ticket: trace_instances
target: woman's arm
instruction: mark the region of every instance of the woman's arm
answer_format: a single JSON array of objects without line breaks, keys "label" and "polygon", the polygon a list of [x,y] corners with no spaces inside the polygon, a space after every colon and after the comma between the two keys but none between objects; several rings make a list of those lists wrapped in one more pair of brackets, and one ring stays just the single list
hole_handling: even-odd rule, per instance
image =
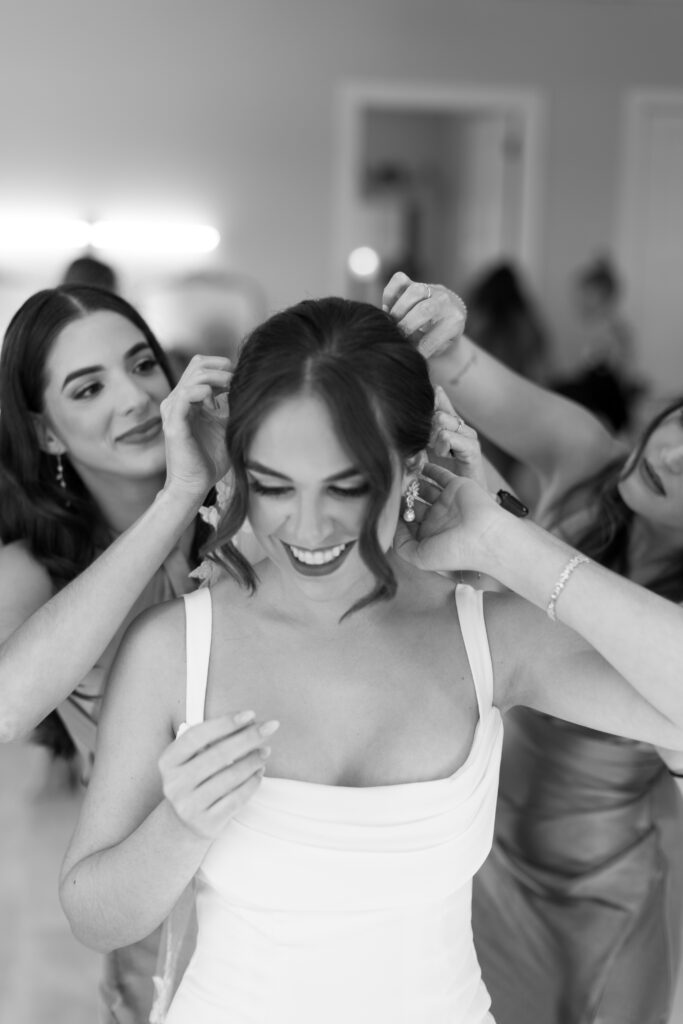
[{"label": "woman's arm", "polygon": [[401,329],[428,358],[432,380],[443,387],[457,411],[498,446],[532,468],[538,475],[544,492],[555,498],[624,454],[624,447],[606,431],[598,419],[581,406],[520,376],[489,355],[462,334],[463,319],[461,306],[452,292],[440,285],[431,285],[430,297],[426,298],[425,285],[411,281],[404,273],[393,275],[385,290],[382,301]]},{"label": "woman's arm", "polygon": [[112,670],[99,727],[97,756],[77,827],[63,865],[60,893],[64,910],[79,941],[101,950],[115,949],[144,937],[163,921],[198,868],[213,840],[259,785],[268,750],[263,745],[276,723],[257,724],[251,712],[238,712],[191,727],[173,742],[173,723],[184,718],[185,664],[183,607],[179,601],[140,615],[127,633]]},{"label": "woman's arm", "polygon": [[214,409],[214,395],[224,392],[229,381],[229,361],[218,357],[194,357],[172,394],[161,406],[167,445],[167,481],[150,508],[87,569],[56,595],[48,575],[20,544],[0,549],[0,578],[3,582],[0,613],[0,741],[9,741],[28,732],[65,698],[88,673],[116,633],[142,590],[190,525],[203,499],[216,479],[225,472],[224,412]]},{"label": "woman's arm", "polygon": [[[556,598],[555,609],[559,622],[552,623],[544,613],[562,572],[577,552],[542,528],[504,512],[473,482],[457,478],[441,467],[428,466],[424,472],[434,483],[432,507],[420,525],[416,538],[409,538],[405,529],[399,531],[398,551],[419,567],[444,570],[471,569],[488,573],[530,604],[509,595],[489,595],[492,638],[497,651],[498,700],[505,707],[519,702],[598,729],[633,736],[664,747],[683,750],[683,690],[680,679],[683,662],[683,608],[594,563],[579,563]],[[422,490],[430,497],[428,483]]]}]

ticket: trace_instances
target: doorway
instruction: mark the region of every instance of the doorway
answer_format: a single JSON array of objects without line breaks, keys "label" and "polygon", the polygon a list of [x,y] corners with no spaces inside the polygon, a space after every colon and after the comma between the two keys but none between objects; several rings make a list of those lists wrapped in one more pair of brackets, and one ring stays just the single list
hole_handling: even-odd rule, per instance
[{"label": "doorway", "polygon": [[514,262],[528,277],[536,277],[541,200],[542,102],[536,93],[524,90],[380,83],[348,83],[340,93],[337,219],[334,258],[335,285],[337,293],[377,303],[384,283],[395,270],[402,269],[415,279],[442,282],[457,290],[465,290],[467,282],[485,266],[504,259]]},{"label": "doorway", "polygon": [[637,90],[627,96],[625,106],[624,154],[622,164],[623,182],[617,248],[617,255],[626,283],[626,303],[630,320],[635,328],[639,368],[652,389],[653,397],[664,401],[683,393],[683,330],[681,326],[680,294],[683,263],[683,91]]}]

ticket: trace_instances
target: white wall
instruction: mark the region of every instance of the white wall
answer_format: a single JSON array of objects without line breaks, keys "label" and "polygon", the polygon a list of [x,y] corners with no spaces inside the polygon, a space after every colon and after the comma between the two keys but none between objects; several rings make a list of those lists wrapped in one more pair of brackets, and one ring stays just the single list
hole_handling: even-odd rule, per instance
[{"label": "white wall", "polygon": [[[136,212],[182,216],[217,224],[226,240],[220,258],[260,278],[274,307],[330,290],[332,271],[338,85],[354,78],[492,84],[539,88],[549,103],[541,243],[542,277],[536,282],[556,324],[567,316],[567,278],[578,263],[616,238],[622,95],[634,84],[683,89],[683,5],[677,2],[600,0],[290,0],[116,0],[4,0],[0,17],[0,208],[49,204],[89,217]],[[0,281],[13,269],[0,263]]]}]

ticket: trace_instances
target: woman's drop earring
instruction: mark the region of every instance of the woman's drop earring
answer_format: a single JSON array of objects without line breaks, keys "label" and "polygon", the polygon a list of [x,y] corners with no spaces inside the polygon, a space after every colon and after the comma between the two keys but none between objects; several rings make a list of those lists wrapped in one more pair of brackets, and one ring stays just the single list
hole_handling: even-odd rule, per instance
[{"label": "woman's drop earring", "polygon": [[56,469],[56,480],[59,487],[66,490],[66,484],[61,454],[57,454],[56,458],[57,462]]},{"label": "woman's drop earring", "polygon": [[419,494],[419,484],[417,480],[412,480],[405,493],[405,506],[402,517],[404,521],[410,523],[416,519],[414,507],[415,501]]}]

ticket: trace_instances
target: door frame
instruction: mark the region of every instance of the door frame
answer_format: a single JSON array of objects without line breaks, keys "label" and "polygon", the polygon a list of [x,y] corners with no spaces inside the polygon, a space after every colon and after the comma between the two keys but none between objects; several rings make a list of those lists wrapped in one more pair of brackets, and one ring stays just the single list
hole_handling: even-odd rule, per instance
[{"label": "door frame", "polygon": [[637,272],[637,255],[640,236],[641,197],[647,180],[648,159],[647,133],[649,121],[655,113],[668,108],[679,110],[683,121],[683,90],[639,88],[628,90],[624,97],[622,113],[621,176],[615,236],[617,262],[628,284],[629,303],[636,326],[642,301],[642,292]]},{"label": "door frame", "polygon": [[[647,302],[646,284],[640,272],[641,266],[639,255],[644,229],[643,219],[646,214],[645,203],[649,187],[650,147],[649,131],[652,120],[663,113],[671,112],[678,115],[683,126],[683,89],[666,89],[639,87],[625,91],[622,108],[620,176],[615,236],[615,254],[617,265],[625,283],[625,307],[637,338],[648,337],[648,325],[645,321]],[[655,394],[668,398],[668,371],[652,373],[646,362],[646,352],[643,347],[639,353],[641,368],[646,378],[650,378]]]},{"label": "door frame", "polygon": [[546,108],[541,95],[535,90],[513,87],[492,87],[472,84],[412,83],[386,80],[356,80],[342,83],[337,92],[336,183],[335,221],[333,232],[332,277],[336,294],[344,294],[346,281],[346,262],[352,243],[348,234],[362,154],[363,120],[366,109],[405,110],[460,114],[512,111],[520,117],[524,134],[522,184],[522,208],[519,262],[531,281],[537,281],[540,264],[540,225],[542,221]]}]

